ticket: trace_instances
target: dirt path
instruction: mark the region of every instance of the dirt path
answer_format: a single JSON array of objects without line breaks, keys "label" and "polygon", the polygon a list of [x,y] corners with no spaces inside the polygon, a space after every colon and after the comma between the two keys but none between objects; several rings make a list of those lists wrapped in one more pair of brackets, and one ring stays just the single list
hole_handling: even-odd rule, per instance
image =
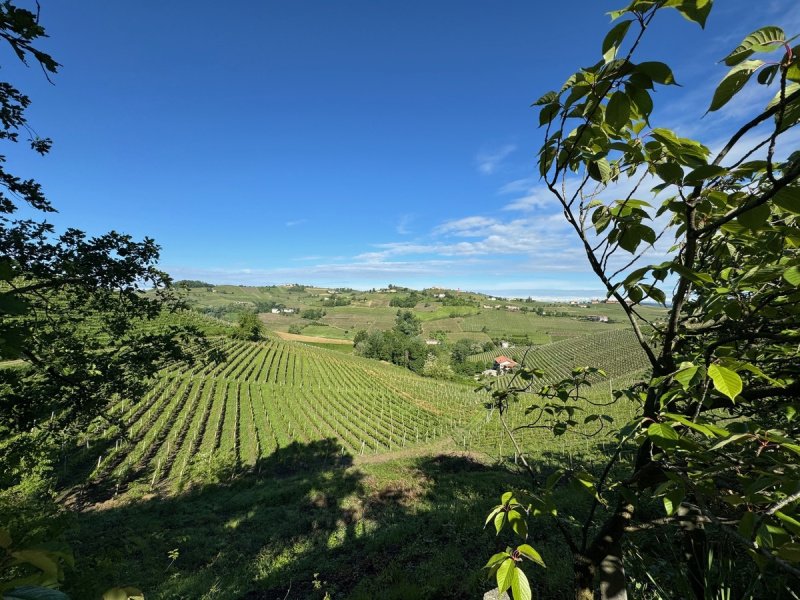
[{"label": "dirt path", "polygon": [[352,345],[352,341],[343,339],[318,337],[294,334],[285,332],[275,331],[274,333],[284,340],[292,341],[329,344],[348,345]]}]

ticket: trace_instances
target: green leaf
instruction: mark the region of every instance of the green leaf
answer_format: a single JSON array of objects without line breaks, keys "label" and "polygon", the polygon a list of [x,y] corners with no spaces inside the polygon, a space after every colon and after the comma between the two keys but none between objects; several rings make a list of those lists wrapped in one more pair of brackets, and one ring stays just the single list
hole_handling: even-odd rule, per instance
[{"label": "green leaf", "polygon": [[609,163],[605,158],[601,158],[600,160],[594,161],[588,163],[588,173],[591,178],[599,182],[607,182],[611,174],[611,167]]},{"label": "green leaf", "polygon": [[669,66],[662,62],[654,61],[640,63],[636,67],[636,71],[643,73],[652,79],[654,82],[665,85],[677,85],[674,79],[673,73]]},{"label": "green leaf", "polygon": [[543,567],[547,567],[546,566],[541,556],[533,547],[528,544],[522,544],[517,547],[517,549],[520,553],[520,554]]},{"label": "green leaf", "polygon": [[629,28],[633,21],[627,20],[629,21],[623,21],[615,25],[608,33],[605,37],[602,44],[602,52],[604,60],[607,64],[616,57],[617,50],[621,44]]},{"label": "green leaf", "polygon": [[665,449],[672,448],[678,445],[679,436],[673,428],[667,424],[659,423],[654,423],[649,426],[647,430],[648,437],[658,446]]},{"label": "green leaf", "polygon": [[800,267],[794,266],[786,270],[783,274],[783,278],[791,285],[796,286],[800,286]]},{"label": "green leaf", "polygon": [[737,217],[737,221],[749,229],[754,230],[760,229],[767,221],[771,212],[769,205],[765,203],[755,207],[742,213]]},{"label": "green leaf", "polygon": [[726,66],[734,66],[740,63],[756,52],[766,52],[774,49],[781,45],[785,42],[785,34],[781,28],[773,26],[768,26],[757,30],[745,37],[741,44],[728,55],[724,60]]},{"label": "green leaf", "polygon": [[684,183],[688,185],[697,185],[706,180],[718,177],[727,173],[727,169],[723,167],[715,165],[703,165],[689,172],[684,178]]},{"label": "green leaf", "polygon": [[752,75],[763,63],[763,61],[746,61],[734,67],[733,67],[721,82],[716,89],[710,106],[707,112],[712,112],[719,109],[730,101],[733,96],[740,91],[749,80]]},{"label": "green leaf", "polygon": [[531,600],[532,596],[530,586],[527,578],[524,572],[520,569],[515,569],[514,571],[515,575],[512,581],[511,589],[513,597],[513,600]]},{"label": "green leaf", "polygon": [[690,21],[698,23],[704,29],[707,18],[710,13],[713,4],[713,0],[667,0],[663,6],[675,8],[684,18]]},{"label": "green leaf", "polygon": [[539,116],[539,122],[540,126],[550,123],[558,114],[561,107],[557,102],[551,104],[545,105],[541,110]]},{"label": "green leaf", "polygon": [[485,523],[484,527],[488,526],[489,523],[495,518],[497,514],[503,510],[503,509],[502,505],[494,508],[487,517]]},{"label": "green leaf", "polygon": [[528,532],[527,523],[524,517],[516,510],[512,510],[508,512],[508,520],[514,532],[522,538],[527,538]]},{"label": "green leaf", "polygon": [[679,383],[685,391],[689,387],[692,380],[697,372],[699,367],[691,363],[682,363],[679,370],[673,375],[673,379]]},{"label": "green leaf", "polygon": [[612,94],[606,108],[606,122],[615,130],[620,130],[628,124],[630,118],[631,108],[631,101],[624,92],[618,91]]},{"label": "green leaf", "polygon": [[496,576],[497,585],[499,594],[501,594],[507,590],[511,586],[514,579],[514,572],[516,569],[515,561],[511,558],[507,558],[500,566],[497,571]]},{"label": "green leaf", "polygon": [[486,563],[485,567],[490,567],[498,563],[507,558],[511,558],[508,552],[500,552],[493,555]]},{"label": "green leaf", "polygon": [[743,388],[742,380],[736,372],[716,364],[713,364],[708,367],[708,374],[712,381],[715,389],[732,400],[735,400],[736,396],[740,394]]},{"label": "green leaf", "polygon": [[69,600],[68,596],[62,592],[54,589],[36,586],[22,586],[3,593],[2,600]]},{"label": "green leaf", "polygon": [[553,91],[549,91],[534,102],[531,106],[538,106],[552,103],[557,100],[558,96],[557,92]]},{"label": "green leaf", "polygon": [[794,186],[787,186],[778,191],[775,195],[773,199],[774,204],[785,210],[794,214],[800,214],[800,187]]},{"label": "green leaf", "polygon": [[505,511],[501,511],[496,515],[494,519],[494,523],[496,530],[498,536],[501,530],[504,524],[506,515]]}]

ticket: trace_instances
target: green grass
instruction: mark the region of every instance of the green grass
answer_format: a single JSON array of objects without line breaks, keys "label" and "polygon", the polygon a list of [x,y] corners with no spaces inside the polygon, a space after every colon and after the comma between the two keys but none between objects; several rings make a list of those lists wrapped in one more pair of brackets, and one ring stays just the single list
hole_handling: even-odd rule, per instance
[{"label": "green grass", "polygon": [[330,344],[319,342],[303,342],[304,344],[318,348],[328,350],[345,354],[353,354],[355,348],[351,345],[343,344]]},{"label": "green grass", "polygon": [[[322,598],[327,591],[334,599],[476,598],[491,587],[480,570],[487,558],[507,541],[482,528],[484,518],[503,490],[523,483],[510,473],[465,455],[449,454],[403,458],[384,463],[361,463],[339,453],[336,443],[323,440],[289,446],[258,462],[251,471],[228,482],[198,486],[183,494],[167,498],[140,498],[78,515],[71,542],[78,551],[79,569],[68,576],[66,590],[76,598],[96,598],[112,582],[140,587],[148,600],[262,598]],[[546,583],[543,599],[562,597],[572,583],[566,550],[544,528],[535,529],[531,541],[542,554],[550,569],[528,568],[532,580]],[[173,563],[168,554],[174,550],[179,556]]]},{"label": "green grass", "polygon": [[317,325],[311,324],[302,328],[302,335],[313,336],[325,338],[340,339],[352,339],[355,333],[354,331],[340,329],[339,327],[327,325]]}]

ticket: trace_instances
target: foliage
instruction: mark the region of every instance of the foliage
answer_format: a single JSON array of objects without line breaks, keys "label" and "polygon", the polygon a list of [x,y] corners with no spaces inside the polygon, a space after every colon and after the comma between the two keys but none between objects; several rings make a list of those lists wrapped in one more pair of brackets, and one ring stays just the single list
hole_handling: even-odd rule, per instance
[{"label": "foliage", "polygon": [[[159,316],[182,306],[170,291],[170,278],[155,267],[160,250],[152,239],[137,241],[116,231],[94,237],[72,228],[58,234],[50,223],[15,215],[55,212],[37,181],[20,179],[6,170],[5,158],[0,156],[0,360],[21,359],[21,368],[0,368],[0,474],[0,486],[19,485],[30,472],[45,478],[54,449],[99,416],[108,419],[106,408],[113,398],[137,398],[148,388],[152,376],[167,363],[190,358],[197,338],[199,333],[193,326],[149,326]],[[39,63],[46,76],[56,73],[58,65],[53,58],[32,46],[45,34],[37,15],[6,2],[0,4],[0,37],[8,42],[17,59]],[[4,81],[0,86],[0,139],[18,143],[20,131],[30,133],[29,145],[36,153],[47,154],[52,141],[33,135],[25,114],[31,100],[12,85]]]},{"label": "foliage", "polygon": [[398,310],[396,317],[394,329],[398,334],[409,337],[421,335],[422,331],[422,326],[420,320],[416,317],[412,311],[406,310]]},{"label": "foliage", "polygon": [[395,296],[390,300],[389,305],[390,307],[409,308],[413,308],[423,299],[421,295],[415,291],[413,291],[407,296]]},{"label": "foliage", "polygon": [[301,318],[307,319],[312,321],[322,319],[326,314],[325,310],[311,308],[303,310],[300,314]]},{"label": "foliage", "polygon": [[[740,570],[750,568],[741,558],[750,555],[758,569],[769,573],[773,592],[796,585],[800,576],[800,445],[797,415],[800,365],[797,347],[800,324],[800,238],[797,225],[800,212],[800,152],[780,156],[781,139],[800,121],[800,48],[778,27],[765,27],[749,35],[723,60],[729,69],[715,91],[708,110],[717,111],[749,84],[772,87],[774,100],[731,131],[729,140],[716,154],[700,142],[654,125],[653,88],[676,84],[671,68],[663,62],[633,62],[634,53],[650,24],[662,9],[672,8],[703,27],[713,4],[702,0],[636,1],[611,15],[617,22],[604,39],[601,61],[572,75],[559,91],[548,92],[537,101],[546,138],[539,154],[539,170],[584,248],[594,272],[625,311],[651,367],[651,378],[617,394],[618,401],[635,401],[640,407],[637,417],[627,424],[613,424],[617,446],[600,470],[581,467],[563,470],[564,481],[591,497],[591,509],[581,514],[541,512],[555,523],[573,554],[577,598],[591,598],[598,577],[602,596],[625,598],[622,541],[635,542],[639,531],[673,527],[685,549],[685,574],[694,598],[706,597],[706,548],[709,540],[717,540]],[[586,410],[585,391],[596,373],[584,368],[551,385],[540,387],[541,370],[526,368],[510,388],[495,391],[490,403],[516,445],[515,433],[503,418],[511,403],[522,392],[537,392],[524,428],[548,428],[556,435],[601,433],[610,425],[602,407]],[[642,301],[655,301],[669,308],[665,321],[648,321],[640,309]],[[522,458],[545,505],[553,492],[528,465]],[[656,245],[669,256],[665,262],[641,265],[647,254]],[[645,185],[664,197],[656,207],[643,198]],[[661,515],[653,515],[652,497],[662,503]]]},{"label": "foliage", "polygon": [[211,289],[215,285],[198,280],[178,280],[174,282],[174,286],[178,288],[184,288],[188,289],[197,288],[202,288]]},{"label": "foliage", "polygon": [[265,329],[263,324],[256,313],[247,311],[240,314],[234,336],[239,339],[250,341],[257,341],[263,339]]}]

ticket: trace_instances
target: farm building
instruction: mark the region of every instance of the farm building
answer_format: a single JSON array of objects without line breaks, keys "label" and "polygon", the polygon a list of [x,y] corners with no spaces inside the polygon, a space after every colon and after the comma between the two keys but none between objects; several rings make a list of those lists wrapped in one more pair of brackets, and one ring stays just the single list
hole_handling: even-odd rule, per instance
[{"label": "farm building", "polygon": [[499,372],[506,371],[510,371],[518,366],[517,362],[503,355],[499,355],[501,356],[496,357],[493,364],[494,369]]}]

